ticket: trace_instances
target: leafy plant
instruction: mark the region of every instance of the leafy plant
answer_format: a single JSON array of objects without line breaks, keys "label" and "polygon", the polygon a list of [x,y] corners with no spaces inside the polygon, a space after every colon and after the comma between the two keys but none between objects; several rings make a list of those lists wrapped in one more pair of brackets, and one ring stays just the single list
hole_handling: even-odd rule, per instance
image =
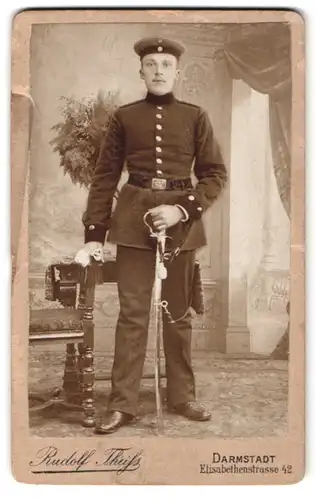
[{"label": "leafy plant", "polygon": [[60,157],[60,166],[63,167],[65,175],[69,175],[73,183],[82,186],[89,187],[91,182],[96,163],[99,153],[102,139],[108,128],[113,113],[117,106],[117,94],[110,93],[105,97],[102,92],[99,92],[96,98],[83,99],[81,101],[66,97],[61,97],[60,100],[64,103],[61,109],[61,113],[63,120],[52,127],[52,130],[57,133],[50,143],[53,147],[53,151],[58,153]]}]

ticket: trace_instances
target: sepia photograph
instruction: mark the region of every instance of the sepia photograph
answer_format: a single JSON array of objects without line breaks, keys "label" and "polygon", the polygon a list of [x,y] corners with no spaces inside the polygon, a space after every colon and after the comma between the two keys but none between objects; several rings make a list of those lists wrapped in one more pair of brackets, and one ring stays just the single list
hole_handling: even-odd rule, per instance
[{"label": "sepia photograph", "polygon": [[[159,388],[166,435],[203,437],[215,435],[225,437],[285,435],[287,422],[288,318],[290,279],[290,198],[290,28],[284,23],[257,24],[167,25],[34,25],[31,42],[31,94],[35,106],[30,157],[30,322],[29,388],[37,396],[56,387],[67,402],[79,395],[83,409],[82,424],[101,433],[119,432],[148,436],[157,420],[154,376],[157,360],[161,363]],[[67,422],[68,412],[61,411],[58,399],[39,416],[31,404],[31,432],[44,437],[82,434],[80,423]],[[87,284],[89,264],[95,255],[97,262]],[[162,345],[156,346],[157,334]]]},{"label": "sepia photograph", "polygon": [[[62,462],[55,439],[90,442],[106,448],[104,465],[126,462],[125,451],[116,447],[115,440],[167,438],[169,447],[193,439],[199,443],[249,439],[285,441],[290,438],[289,381],[291,367],[292,221],[292,22],[283,17],[273,21],[230,19],[226,13],[226,20],[196,21],[191,18],[177,23],[157,13],[155,22],[125,21],[91,22],[33,21],[29,33],[29,87],[27,95],[13,94],[12,101],[28,120],[27,172],[16,174],[16,181],[26,185],[28,266],[27,433],[37,444],[29,466],[49,468]],[[255,453],[248,447],[241,453],[211,447],[206,463],[198,462],[199,476],[222,472],[225,466],[246,468],[243,472],[276,475],[276,454],[260,452],[255,440]],[[136,454],[129,463],[130,470],[137,470],[141,457]],[[289,462],[280,474],[291,473]]]}]

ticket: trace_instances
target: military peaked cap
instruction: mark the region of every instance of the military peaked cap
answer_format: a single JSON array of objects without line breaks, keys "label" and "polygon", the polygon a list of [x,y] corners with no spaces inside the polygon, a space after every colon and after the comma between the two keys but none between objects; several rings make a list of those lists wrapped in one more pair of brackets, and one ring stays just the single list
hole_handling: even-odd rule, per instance
[{"label": "military peaked cap", "polygon": [[135,43],[134,48],[135,51],[139,56],[142,59],[145,55],[155,53],[165,53],[174,55],[178,60],[185,50],[183,45],[176,41],[171,40],[164,38],[151,38],[142,39]]}]

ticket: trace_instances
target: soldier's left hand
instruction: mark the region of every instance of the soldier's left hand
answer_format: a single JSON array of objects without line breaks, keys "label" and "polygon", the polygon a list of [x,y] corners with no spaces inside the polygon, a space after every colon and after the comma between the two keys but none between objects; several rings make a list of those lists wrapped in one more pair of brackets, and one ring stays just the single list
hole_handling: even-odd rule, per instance
[{"label": "soldier's left hand", "polygon": [[174,205],[161,205],[150,210],[150,214],[151,214],[154,227],[157,231],[162,231],[177,224],[181,220],[183,219],[183,213],[179,207]]}]

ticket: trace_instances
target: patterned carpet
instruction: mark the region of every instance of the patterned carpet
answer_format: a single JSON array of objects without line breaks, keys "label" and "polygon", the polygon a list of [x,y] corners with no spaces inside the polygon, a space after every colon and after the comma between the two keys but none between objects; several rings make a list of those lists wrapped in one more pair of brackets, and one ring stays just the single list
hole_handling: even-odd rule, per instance
[{"label": "patterned carpet", "polygon": [[[197,388],[197,398],[212,411],[212,420],[206,423],[192,422],[164,410],[164,435],[172,437],[193,437],[197,438],[212,437],[256,437],[283,436],[287,430],[288,362],[283,360],[257,359],[233,359],[212,353],[195,355],[194,364]],[[38,413],[30,415],[30,431],[33,436],[49,437],[93,436],[93,429],[83,428],[80,424],[80,412],[50,408]],[[32,394],[43,394],[62,386],[64,356],[63,352],[41,351],[37,349],[29,349],[29,387]],[[154,380],[142,380],[137,422],[118,431],[118,436],[148,436],[156,434]],[[95,384],[95,398],[98,415],[105,410],[111,383],[98,380]],[[97,375],[110,373],[112,358],[104,353],[95,353],[95,368]],[[153,359],[148,355],[144,371],[153,373]]]}]

